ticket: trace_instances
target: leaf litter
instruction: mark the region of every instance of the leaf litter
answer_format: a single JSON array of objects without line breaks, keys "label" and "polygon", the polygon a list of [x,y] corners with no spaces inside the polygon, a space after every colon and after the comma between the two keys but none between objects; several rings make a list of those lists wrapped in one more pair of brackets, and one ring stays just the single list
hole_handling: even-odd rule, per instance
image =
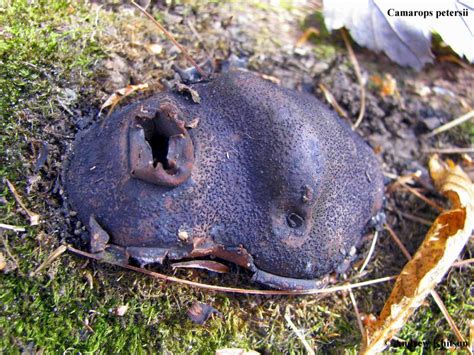
[{"label": "leaf litter", "polygon": [[430,172],[437,189],[450,199],[452,208],[444,212],[436,219],[427,234],[425,239],[413,257],[405,266],[400,274],[390,295],[377,321],[369,331],[367,344],[363,344],[364,353],[369,354],[378,352],[384,349],[389,341],[422,303],[426,297],[442,279],[459,255],[471,236],[474,225],[474,187],[470,179],[460,167],[449,160],[445,162],[441,161],[438,156],[434,156],[429,160]]}]

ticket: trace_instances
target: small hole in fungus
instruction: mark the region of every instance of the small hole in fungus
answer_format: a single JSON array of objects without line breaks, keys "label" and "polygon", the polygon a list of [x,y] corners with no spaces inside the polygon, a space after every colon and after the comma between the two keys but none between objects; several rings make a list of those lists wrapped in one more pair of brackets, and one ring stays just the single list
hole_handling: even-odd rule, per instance
[{"label": "small hole in fungus", "polygon": [[288,226],[291,228],[298,228],[302,226],[304,222],[304,218],[298,214],[293,212],[292,212],[288,214],[286,218]]}]

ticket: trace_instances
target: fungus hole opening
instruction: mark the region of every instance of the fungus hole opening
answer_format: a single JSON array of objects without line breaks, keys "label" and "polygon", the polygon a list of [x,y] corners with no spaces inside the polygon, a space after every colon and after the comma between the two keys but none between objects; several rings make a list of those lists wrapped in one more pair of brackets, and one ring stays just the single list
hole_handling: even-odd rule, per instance
[{"label": "fungus hole opening", "polygon": [[167,158],[169,147],[169,137],[164,130],[157,122],[159,120],[149,120],[142,122],[142,126],[144,130],[145,135],[145,139],[151,147],[153,159],[153,166],[156,167],[158,163],[161,163],[164,169],[167,170],[171,168],[169,165],[168,158]]},{"label": "fungus hole opening", "polygon": [[304,221],[304,217],[303,217],[299,214],[295,212],[289,212],[286,218],[287,223],[290,228],[299,228],[303,225]]},{"label": "fungus hole opening", "polygon": [[153,166],[156,167],[160,162],[165,170],[170,168],[169,166],[167,157],[168,153],[169,142],[169,138],[163,135],[155,134],[151,138],[147,140],[150,145],[152,150],[153,160]]}]

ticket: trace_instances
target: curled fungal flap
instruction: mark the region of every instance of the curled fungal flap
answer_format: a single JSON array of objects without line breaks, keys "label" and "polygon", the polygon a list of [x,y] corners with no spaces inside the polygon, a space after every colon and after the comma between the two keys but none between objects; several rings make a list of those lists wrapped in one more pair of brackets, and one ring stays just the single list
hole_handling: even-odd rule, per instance
[{"label": "curled fungal flap", "polygon": [[194,151],[192,141],[184,125],[184,121],[179,119],[180,111],[174,104],[166,102],[161,104],[159,109],[154,116],[138,116],[134,118],[129,130],[129,158],[131,173],[134,177],[154,184],[173,187],[182,184],[190,177],[194,162]]}]

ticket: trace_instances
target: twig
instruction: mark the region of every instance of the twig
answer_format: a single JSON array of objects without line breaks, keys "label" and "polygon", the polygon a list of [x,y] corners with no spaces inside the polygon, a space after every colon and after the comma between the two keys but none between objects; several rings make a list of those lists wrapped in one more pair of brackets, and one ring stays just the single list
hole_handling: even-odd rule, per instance
[{"label": "twig", "polygon": [[207,49],[203,39],[192,23],[189,21],[186,22],[191,31],[198,41],[198,43],[202,45],[202,47],[209,57],[213,57],[212,56],[211,52]]},{"label": "twig", "polygon": [[474,153],[474,147],[467,148],[455,147],[451,147],[453,148],[448,148],[438,149],[434,148],[426,149],[423,150],[424,153],[431,154],[435,153],[438,154],[459,154],[470,153]]},{"label": "twig", "polygon": [[25,232],[25,228],[24,227],[12,225],[0,223],[0,229],[10,230],[16,232]]},{"label": "twig", "polygon": [[341,285],[328,288],[301,290],[268,290],[246,289],[218,286],[200,283],[162,274],[138,267],[109,260],[102,260],[100,256],[82,251],[68,245],[67,249],[72,253],[113,265],[137,272],[145,274],[154,278],[166,281],[173,282],[193,287],[220,292],[236,293],[241,294],[266,295],[298,295],[321,294],[327,294],[370,285],[390,281],[396,279],[398,276],[389,276],[377,279],[350,284]]},{"label": "twig", "polygon": [[[434,289],[430,293],[443,315],[446,320],[447,321],[459,342],[465,342],[464,338],[459,330],[459,329],[450,315],[438,293]],[[413,259],[411,255],[399,238],[392,228],[386,223],[385,226],[386,229],[389,233],[392,238],[399,247],[402,252],[407,259],[409,260]]]},{"label": "twig", "polygon": [[359,64],[349,40],[346,30],[342,29],[341,34],[349,54],[349,57],[354,68],[355,72],[359,85],[361,98],[360,99],[361,101],[359,114],[357,119],[355,123],[353,124],[352,129],[355,130],[359,126],[363,119],[365,113],[366,99],[366,94],[365,87],[361,73]]},{"label": "twig", "polygon": [[474,110],[471,111],[445,124],[435,129],[430,133],[425,136],[427,137],[431,137],[438,134],[446,131],[469,120],[473,118],[474,118]]},{"label": "twig", "polygon": [[423,201],[429,205],[436,209],[440,212],[443,212],[444,210],[443,208],[433,201],[429,199],[420,193],[415,189],[409,186],[404,183],[400,183],[401,186],[411,193],[416,196]]},{"label": "twig", "polygon": [[186,49],[176,41],[172,34],[165,29],[158,21],[143,8],[134,1],[130,2],[138,9],[156,25],[166,36],[182,53],[185,57],[196,69],[202,77],[207,78],[208,74],[196,63],[188,53]]},{"label": "twig", "polygon": [[341,107],[333,95],[326,86],[322,83],[320,83],[319,86],[329,104],[334,107],[338,114],[344,118],[349,119],[347,112]]},{"label": "twig", "polygon": [[29,219],[30,219],[30,225],[35,226],[39,224],[40,215],[36,213],[30,211],[25,205],[21,199],[20,195],[16,191],[15,186],[6,178],[5,177],[5,181],[7,184],[8,188],[12,194],[15,199],[16,203],[18,203],[23,210],[27,214]]},{"label": "twig", "polygon": [[362,322],[361,316],[358,308],[356,300],[354,294],[352,290],[349,290],[348,292],[356,314],[357,323],[360,331],[361,332],[361,336],[364,344],[367,344],[367,333]]},{"label": "twig", "polygon": [[302,343],[304,346],[308,354],[313,355],[315,355],[315,352],[311,347],[300,330],[298,329],[292,321],[289,314],[285,313],[284,317],[290,327]]},{"label": "twig", "polygon": [[362,273],[368,264],[372,255],[374,251],[375,247],[378,237],[378,232],[376,229],[375,232],[373,236],[371,245],[369,251],[365,260],[359,272],[360,273]]},{"label": "twig", "polygon": [[438,293],[434,290],[433,289],[430,293],[433,298],[441,311],[444,317],[455,334],[459,342],[465,342],[465,340],[459,329],[447,310],[445,305]]},{"label": "twig", "polygon": [[397,210],[396,212],[394,211],[392,211],[399,214],[405,218],[415,222],[423,224],[430,227],[432,224],[433,223],[421,217],[413,215]]},{"label": "twig", "polygon": [[45,261],[35,270],[30,273],[29,276],[32,277],[39,273],[41,271],[48,266],[56,259],[65,252],[68,248],[66,245],[61,245],[51,253]]}]

